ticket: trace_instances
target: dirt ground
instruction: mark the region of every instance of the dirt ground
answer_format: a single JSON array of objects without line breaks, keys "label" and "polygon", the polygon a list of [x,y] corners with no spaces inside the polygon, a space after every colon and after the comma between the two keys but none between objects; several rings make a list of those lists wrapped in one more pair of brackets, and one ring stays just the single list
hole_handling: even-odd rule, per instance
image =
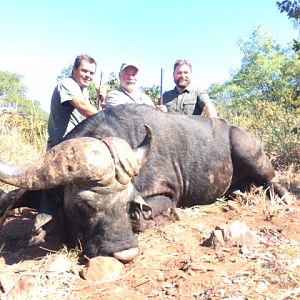
[{"label": "dirt ground", "polygon": [[[54,240],[41,247],[28,245],[35,213],[25,210],[8,218],[0,234],[0,299],[279,299],[300,299],[300,174],[292,173],[286,182],[297,197],[293,205],[285,205],[275,198],[270,200],[265,198],[265,193],[260,189],[253,188],[251,192],[239,195],[234,202],[221,200],[212,205],[186,209],[180,219],[164,226],[152,228],[138,235],[141,252],[135,260],[125,265],[122,274],[116,279],[108,281],[90,282],[81,278],[78,272],[85,266],[77,260],[76,253],[60,247]],[[257,242],[254,246],[242,249],[241,247],[220,247],[216,248],[205,246],[205,242],[215,228],[235,220],[243,221],[257,236]],[[57,251],[68,257],[73,264],[70,272],[48,274],[44,267],[47,261]]]}]

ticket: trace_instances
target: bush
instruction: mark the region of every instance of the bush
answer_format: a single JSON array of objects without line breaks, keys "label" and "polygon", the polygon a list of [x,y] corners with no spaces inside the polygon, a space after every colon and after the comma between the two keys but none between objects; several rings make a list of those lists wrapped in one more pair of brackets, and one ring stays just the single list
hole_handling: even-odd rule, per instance
[{"label": "bush", "polygon": [[47,124],[46,120],[37,118],[32,115],[28,116],[22,116],[18,114],[15,113],[11,114],[0,114],[0,127],[1,145],[6,144],[10,141],[21,146],[18,147],[22,148],[26,145],[30,145],[33,151],[41,153],[45,152],[47,139],[48,135],[47,130]]},{"label": "bush", "polygon": [[273,159],[275,164],[279,167],[289,164],[295,164],[299,169],[300,165],[299,148],[300,150],[300,130],[299,125],[300,115],[299,110],[289,111],[281,104],[277,104],[273,102],[269,102],[265,103],[257,103],[248,106],[247,111],[243,111],[237,110],[233,107],[228,105],[218,105],[217,108],[221,115],[226,119],[250,132],[261,141],[265,149]]}]

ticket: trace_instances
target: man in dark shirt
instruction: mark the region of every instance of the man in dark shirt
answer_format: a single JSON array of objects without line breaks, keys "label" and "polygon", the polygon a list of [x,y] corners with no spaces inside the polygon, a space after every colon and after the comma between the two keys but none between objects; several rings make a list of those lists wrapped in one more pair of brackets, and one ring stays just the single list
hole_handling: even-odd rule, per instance
[{"label": "man in dark shirt", "polygon": [[217,113],[207,93],[203,90],[197,87],[195,87],[191,84],[192,80],[192,67],[191,63],[187,60],[177,60],[174,65],[173,77],[176,85],[174,89],[167,91],[163,94],[163,105],[159,106],[161,111],[170,112],[177,112],[190,115],[200,115],[204,112],[207,117],[217,117]]}]

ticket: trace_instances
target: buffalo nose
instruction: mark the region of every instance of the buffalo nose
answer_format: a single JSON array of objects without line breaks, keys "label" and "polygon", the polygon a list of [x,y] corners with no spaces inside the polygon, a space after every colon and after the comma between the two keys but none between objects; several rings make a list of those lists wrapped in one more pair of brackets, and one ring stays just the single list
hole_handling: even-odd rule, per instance
[{"label": "buffalo nose", "polygon": [[139,248],[137,247],[132,248],[128,249],[113,253],[113,257],[124,263],[127,263],[134,259],[139,253]]}]

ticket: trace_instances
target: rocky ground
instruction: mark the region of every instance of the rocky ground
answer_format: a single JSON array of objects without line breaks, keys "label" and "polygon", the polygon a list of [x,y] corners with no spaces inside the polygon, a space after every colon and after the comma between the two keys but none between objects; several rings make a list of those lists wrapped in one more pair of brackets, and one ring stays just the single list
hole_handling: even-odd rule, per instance
[{"label": "rocky ground", "polygon": [[[0,234],[0,291],[1,299],[279,299],[300,299],[300,177],[299,173],[285,175],[285,183],[298,197],[292,205],[283,204],[278,198],[266,199],[264,191],[259,188],[253,188],[248,194],[238,194],[236,201],[225,201],[221,199],[213,205],[192,208],[181,211],[178,217],[166,225],[150,229],[138,235],[141,252],[135,260],[125,266],[112,258],[99,258],[90,262],[90,268],[87,268],[86,260],[80,254],[80,250],[69,250],[59,244],[54,239],[41,247],[28,245],[35,213],[27,210],[16,211],[7,220]],[[238,230],[230,232],[232,225]]]}]

